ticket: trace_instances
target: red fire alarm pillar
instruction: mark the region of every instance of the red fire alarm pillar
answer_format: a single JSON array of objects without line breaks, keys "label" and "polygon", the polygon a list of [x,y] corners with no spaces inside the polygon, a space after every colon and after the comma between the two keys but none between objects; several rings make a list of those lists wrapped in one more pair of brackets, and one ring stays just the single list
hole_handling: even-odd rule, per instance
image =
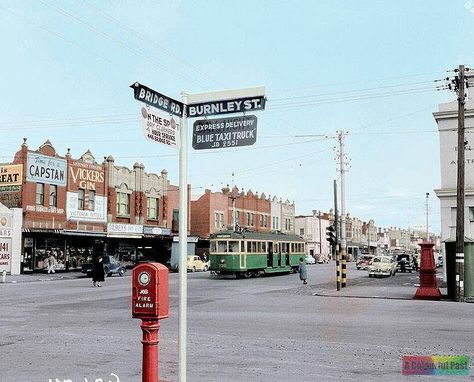
[{"label": "red fire alarm pillar", "polygon": [[159,320],[168,317],[169,303],[168,274],[168,268],[161,264],[157,263],[145,263],[137,266],[133,269],[132,276],[132,317],[142,319],[141,327],[143,334],[142,345],[143,343],[143,359],[142,382],[158,382],[158,342]]},{"label": "red fire alarm pillar", "polygon": [[440,300],[441,296],[441,292],[437,286],[436,275],[436,270],[434,258],[433,249],[434,244],[425,242],[425,243],[420,244],[421,248],[421,255],[420,257],[421,261],[419,274],[420,280],[420,285],[417,290],[415,295],[415,299],[436,300]]}]

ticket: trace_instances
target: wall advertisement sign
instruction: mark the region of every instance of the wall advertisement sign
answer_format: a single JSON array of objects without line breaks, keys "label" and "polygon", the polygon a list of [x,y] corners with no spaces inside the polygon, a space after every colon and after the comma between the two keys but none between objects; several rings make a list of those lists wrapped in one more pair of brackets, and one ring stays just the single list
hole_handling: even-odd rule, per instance
[{"label": "wall advertisement sign", "polygon": [[141,107],[141,123],[144,135],[150,141],[164,144],[173,147],[179,148],[180,144],[180,124],[178,119],[170,114],[154,108],[152,107]]},{"label": "wall advertisement sign", "polygon": [[[16,165],[0,165],[0,188],[16,186],[17,187],[21,186],[22,182],[22,178],[23,172],[21,163]],[[10,191],[17,191],[15,188]]]},{"label": "wall advertisement sign", "polygon": [[239,117],[232,117],[213,119],[197,120],[193,125],[193,134],[192,147],[197,150],[202,149],[208,149],[232,147],[253,145],[256,141],[257,135],[257,117],[253,115]]},{"label": "wall advertisement sign", "polygon": [[[21,207],[20,200],[20,189],[17,191],[9,191],[1,190],[0,188],[0,202],[4,205],[9,208],[19,208]],[[20,187],[18,186],[4,186],[7,187]]]},{"label": "wall advertisement sign", "polygon": [[67,179],[67,164],[66,160],[42,155],[34,153],[28,152],[27,159],[26,179],[31,182],[52,184],[65,187]]},{"label": "wall advertisement sign", "polygon": [[0,272],[6,271],[7,272],[11,272],[12,246],[12,240],[13,239],[9,238],[0,237]]},{"label": "wall advertisement sign", "polygon": [[133,235],[140,235],[140,237],[143,233],[143,225],[128,224],[114,223],[108,223],[107,226],[107,232],[112,234]]},{"label": "wall advertisement sign", "polygon": [[107,198],[100,196],[96,196],[94,202],[94,210],[83,210],[78,208],[79,204],[78,193],[74,192],[67,192],[67,201],[66,216],[68,220],[76,220],[94,222],[100,222],[104,223],[107,219],[107,214],[106,210],[107,204]]},{"label": "wall advertisement sign", "polygon": [[11,272],[12,246],[12,240],[13,232],[11,227],[12,223],[12,218],[10,214],[2,213],[0,216],[0,272],[6,271],[7,272]]},{"label": "wall advertisement sign", "polygon": [[97,165],[75,161],[70,163],[69,169],[68,188],[70,190],[75,190],[79,188],[86,190],[95,191],[99,194],[104,194],[105,190],[105,174],[102,167]]}]

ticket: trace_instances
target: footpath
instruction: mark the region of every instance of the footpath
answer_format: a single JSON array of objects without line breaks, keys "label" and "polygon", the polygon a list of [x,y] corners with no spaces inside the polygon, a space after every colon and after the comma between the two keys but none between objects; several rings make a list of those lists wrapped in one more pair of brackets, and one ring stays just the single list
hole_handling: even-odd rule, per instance
[{"label": "footpath", "polygon": [[[348,280],[347,286],[339,291],[337,291],[335,282],[330,283],[313,285],[312,290],[314,296],[329,297],[363,298],[409,300],[413,300],[419,284],[419,276],[417,272],[409,273],[398,273],[394,276],[381,278],[369,278],[366,270],[367,276]],[[437,283],[442,295],[446,296],[447,292],[446,286],[442,278],[442,274],[438,272],[437,279]],[[442,297],[443,301],[446,297]]]},{"label": "footpath", "polygon": [[[12,283],[38,282],[53,281],[57,281],[61,280],[82,278],[86,276],[80,272],[57,272],[53,273],[34,273],[30,274],[10,275],[6,275],[5,279],[5,283],[11,284]],[[0,273],[0,285],[2,285],[3,281],[2,275]]]}]

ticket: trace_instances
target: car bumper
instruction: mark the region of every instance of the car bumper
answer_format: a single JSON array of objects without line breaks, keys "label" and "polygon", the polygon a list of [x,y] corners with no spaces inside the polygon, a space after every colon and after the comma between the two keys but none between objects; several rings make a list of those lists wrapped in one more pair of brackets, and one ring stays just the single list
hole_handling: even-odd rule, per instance
[{"label": "car bumper", "polygon": [[390,270],[369,270],[369,275],[378,276],[390,276],[392,273],[392,271]]}]

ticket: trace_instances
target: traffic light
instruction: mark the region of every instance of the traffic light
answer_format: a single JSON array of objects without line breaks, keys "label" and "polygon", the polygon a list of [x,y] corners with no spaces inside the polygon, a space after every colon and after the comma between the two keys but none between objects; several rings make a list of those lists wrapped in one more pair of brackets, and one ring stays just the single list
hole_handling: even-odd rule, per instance
[{"label": "traffic light", "polygon": [[331,226],[326,227],[327,241],[333,246],[337,244],[336,239],[336,229],[334,225],[329,225]]}]

